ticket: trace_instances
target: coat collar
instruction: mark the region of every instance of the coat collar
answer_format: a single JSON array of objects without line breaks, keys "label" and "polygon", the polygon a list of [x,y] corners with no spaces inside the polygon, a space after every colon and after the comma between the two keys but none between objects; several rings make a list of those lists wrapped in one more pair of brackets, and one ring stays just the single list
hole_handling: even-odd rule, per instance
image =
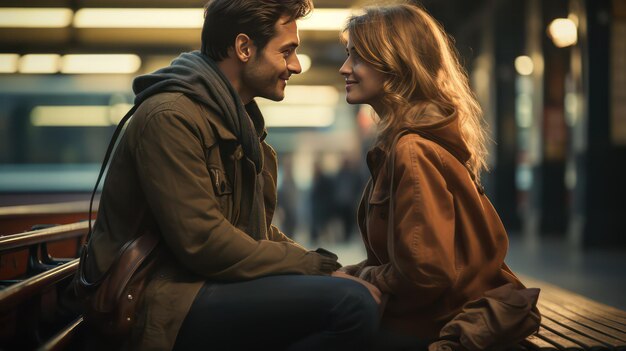
[{"label": "coat collar", "polygon": [[[416,107],[419,123],[409,130],[410,131],[436,143],[448,151],[464,165],[469,159],[471,154],[461,135],[459,120],[457,111],[452,110],[446,114],[442,108],[433,103],[428,103]],[[388,156],[388,151],[377,145],[368,152],[366,160],[371,175],[375,178]]]}]

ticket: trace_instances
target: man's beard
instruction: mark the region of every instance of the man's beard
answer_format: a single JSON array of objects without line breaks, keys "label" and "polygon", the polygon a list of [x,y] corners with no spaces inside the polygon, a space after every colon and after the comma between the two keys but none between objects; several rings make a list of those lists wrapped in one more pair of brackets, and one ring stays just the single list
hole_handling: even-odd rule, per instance
[{"label": "man's beard", "polygon": [[248,90],[252,92],[252,96],[266,98],[275,101],[280,101],[284,99],[284,90],[279,89],[278,85],[281,81],[278,76],[263,72],[263,67],[268,66],[263,64],[261,58],[255,62],[251,62],[251,65],[244,72],[242,82]]}]

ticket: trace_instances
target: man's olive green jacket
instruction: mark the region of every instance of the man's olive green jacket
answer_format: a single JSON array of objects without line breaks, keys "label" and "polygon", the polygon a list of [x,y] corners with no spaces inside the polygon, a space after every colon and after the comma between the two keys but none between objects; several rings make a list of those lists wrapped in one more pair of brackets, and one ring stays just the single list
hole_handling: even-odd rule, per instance
[{"label": "man's olive green jacket", "polygon": [[[98,215],[85,264],[89,276],[96,277],[110,266],[121,246],[137,233],[150,228],[160,234],[163,253],[157,269],[146,289],[130,345],[134,349],[172,349],[178,330],[203,282],[207,280],[236,281],[277,274],[321,274],[322,257],[299,246],[270,224],[276,205],[277,160],[275,152],[266,142],[260,142],[264,158],[262,174],[267,236],[264,240],[253,240],[245,231],[253,201],[256,177],[254,164],[245,156],[234,134],[227,130],[219,117],[181,93],[159,93],[149,98],[140,105],[130,122],[112,160],[102,193]],[[251,116],[261,140],[265,137],[264,122],[260,116]]]}]

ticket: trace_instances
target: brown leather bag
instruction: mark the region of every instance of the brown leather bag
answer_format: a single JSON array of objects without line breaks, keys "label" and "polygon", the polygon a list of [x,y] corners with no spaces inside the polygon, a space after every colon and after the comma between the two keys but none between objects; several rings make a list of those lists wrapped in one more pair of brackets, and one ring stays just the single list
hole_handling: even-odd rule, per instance
[{"label": "brown leather bag", "polygon": [[81,263],[75,280],[77,295],[83,300],[85,311],[85,322],[101,334],[111,336],[124,336],[129,334],[136,317],[138,307],[141,303],[143,296],[143,292],[153,267],[157,261],[158,252],[157,248],[159,240],[157,235],[149,231],[128,242],[120,251],[117,258],[106,273],[97,282],[89,282],[85,275],[84,265],[87,254],[87,248],[85,247],[81,256]]}]

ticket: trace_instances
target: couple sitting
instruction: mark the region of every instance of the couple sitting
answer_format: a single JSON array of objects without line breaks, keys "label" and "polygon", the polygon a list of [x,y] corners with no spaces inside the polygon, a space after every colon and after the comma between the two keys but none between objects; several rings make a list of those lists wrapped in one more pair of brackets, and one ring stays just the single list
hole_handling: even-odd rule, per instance
[{"label": "couple sitting", "polygon": [[98,280],[114,262],[121,247],[138,233],[149,229],[159,234],[159,252],[143,295],[133,331],[123,345],[132,349],[299,350],[380,350],[458,347],[469,348],[495,347],[524,337],[538,326],[534,290],[526,289],[504,263],[507,246],[507,233],[480,186],[480,172],[486,168],[486,135],[480,110],[446,32],[423,10],[410,4],[368,8],[364,14],[350,18],[345,29],[347,58],[340,70],[346,81],[347,103],[371,105],[380,118],[377,144],[366,156],[371,175],[357,214],[368,259],[358,264],[342,267],[334,254],[322,249],[307,251],[271,224],[276,204],[277,155],[265,141],[267,131],[254,97],[282,100],[289,77],[302,71],[296,53],[299,41],[296,21],[313,10],[310,0],[212,0],[206,6],[201,51],[181,54],[170,66],[134,80],[136,110],[113,157],[103,189],[98,215],[81,267],[88,279]]}]

